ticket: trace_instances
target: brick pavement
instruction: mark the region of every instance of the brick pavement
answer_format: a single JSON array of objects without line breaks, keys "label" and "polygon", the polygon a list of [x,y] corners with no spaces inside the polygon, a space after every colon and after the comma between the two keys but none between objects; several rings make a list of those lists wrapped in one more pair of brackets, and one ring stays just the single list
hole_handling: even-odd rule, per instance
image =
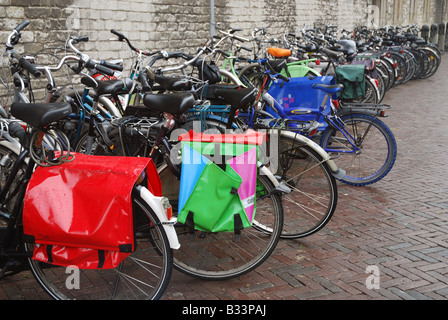
[{"label": "brick pavement", "polygon": [[[431,79],[414,81],[389,91],[384,102],[392,106],[385,121],[395,134],[398,146],[398,157],[393,169],[385,179],[371,186],[357,188],[339,184],[339,202],[335,215],[326,227],[318,233],[301,240],[281,240],[273,255],[261,266],[248,274],[232,280],[215,282],[197,280],[174,271],[170,285],[163,299],[168,300],[315,300],[443,300],[448,298],[448,168],[445,156],[448,152],[448,104],[444,93],[448,83],[448,63],[445,58],[438,72]],[[0,281],[0,300],[17,300],[48,299],[28,272]],[[366,282],[368,275],[365,271],[370,265],[379,269],[379,288],[367,289]]]}]

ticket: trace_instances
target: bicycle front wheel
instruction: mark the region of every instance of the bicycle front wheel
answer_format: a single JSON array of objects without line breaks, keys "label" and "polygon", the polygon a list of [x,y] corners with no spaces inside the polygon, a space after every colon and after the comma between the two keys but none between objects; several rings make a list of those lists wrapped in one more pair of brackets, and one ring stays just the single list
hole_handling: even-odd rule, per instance
[{"label": "bicycle front wheel", "polygon": [[[139,195],[133,193],[133,203],[136,245],[136,250],[115,269],[101,270],[85,270],[73,268],[60,267],[41,262],[30,258],[29,261],[32,273],[43,288],[53,298],[59,300],[79,299],[94,300],[155,300],[160,298],[165,291],[171,277],[173,262],[173,253],[164,229],[155,213]],[[26,244],[26,251],[33,251],[33,245]]]},{"label": "bicycle front wheel", "polygon": [[340,180],[347,184],[355,186],[365,186],[376,182],[383,178],[387,175],[394,165],[397,153],[397,145],[393,134],[389,128],[383,122],[376,118],[365,114],[348,114],[341,117],[342,122],[345,123],[344,128],[350,136],[342,134],[341,130],[329,127],[323,132],[321,139],[321,146],[331,155],[336,157],[334,160],[338,167],[346,171],[346,176]]}]

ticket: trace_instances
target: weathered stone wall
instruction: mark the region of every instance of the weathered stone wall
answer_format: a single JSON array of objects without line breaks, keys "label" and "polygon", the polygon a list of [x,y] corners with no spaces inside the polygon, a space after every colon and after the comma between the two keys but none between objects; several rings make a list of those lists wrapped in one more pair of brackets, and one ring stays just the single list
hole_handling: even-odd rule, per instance
[{"label": "weathered stone wall", "polygon": [[[210,0],[115,0],[103,1],[81,0],[0,0],[0,41],[4,43],[9,32],[24,19],[28,19],[32,22],[23,32],[21,42],[26,52],[32,54],[44,48],[51,48],[62,45],[70,35],[89,35],[90,42],[78,46],[95,59],[110,59],[121,58],[128,62],[130,54],[125,44],[109,40],[115,37],[110,33],[110,29],[115,29],[125,34],[136,47],[150,51],[161,50],[173,51],[180,50],[191,54],[210,36]],[[251,30],[257,27],[267,27],[269,37],[279,38],[285,32],[297,32],[302,25],[312,26],[314,22],[335,24],[342,28],[352,29],[355,25],[367,25],[367,7],[372,4],[381,6],[383,22],[390,24],[395,22],[408,23],[411,16],[417,23],[428,23],[446,13],[441,9],[445,4],[446,0],[256,0],[252,1],[242,0],[215,0],[215,21],[220,23],[223,29],[231,27],[245,29],[240,34],[249,38]],[[417,14],[410,16],[409,11],[411,1],[415,1],[414,10]],[[430,13],[422,15],[423,7],[427,6],[429,1]],[[394,11],[400,7],[399,19],[394,18]],[[395,5],[400,1],[400,6]]]}]

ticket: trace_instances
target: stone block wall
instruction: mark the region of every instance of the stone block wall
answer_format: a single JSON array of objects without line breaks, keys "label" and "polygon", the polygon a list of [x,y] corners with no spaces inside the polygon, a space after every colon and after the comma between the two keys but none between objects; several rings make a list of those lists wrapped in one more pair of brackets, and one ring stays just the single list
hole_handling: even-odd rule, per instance
[{"label": "stone block wall", "polygon": [[[110,29],[115,29],[126,35],[136,47],[150,51],[162,50],[192,53],[210,36],[210,0],[113,0],[103,1],[81,0],[0,0],[0,42],[4,43],[9,32],[25,18],[32,22],[23,32],[21,42],[26,52],[32,54],[44,49],[51,51],[55,46],[63,46],[66,39],[71,35],[89,35],[90,42],[78,46],[94,59],[124,59],[127,64],[131,55],[125,44],[109,40],[115,37],[110,33]],[[297,32],[302,25],[312,26],[314,22],[335,24],[342,28],[351,29],[357,25],[365,25],[367,21],[367,8],[373,0],[215,0],[215,22],[219,22],[223,29],[232,27],[245,29],[240,34],[249,38],[251,30],[257,27],[267,27],[269,37],[281,37],[284,32]],[[393,7],[392,0],[379,0],[383,6]],[[425,1],[433,1],[435,7],[439,0],[414,0],[419,3]],[[410,0],[394,0],[404,1],[403,9]]]}]

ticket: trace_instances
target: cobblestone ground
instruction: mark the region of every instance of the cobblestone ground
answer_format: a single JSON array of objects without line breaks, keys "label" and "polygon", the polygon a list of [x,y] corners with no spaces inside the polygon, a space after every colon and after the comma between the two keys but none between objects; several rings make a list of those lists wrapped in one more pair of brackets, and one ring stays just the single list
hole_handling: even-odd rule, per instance
[{"label": "cobblestone ground", "polygon": [[[273,255],[261,266],[248,274],[232,280],[215,282],[197,280],[175,271],[163,299],[180,300],[265,300],[312,300],[316,299],[349,300],[443,300],[448,298],[448,169],[446,157],[448,153],[448,105],[446,95],[448,84],[448,63],[445,57],[437,73],[431,79],[414,81],[395,88],[388,92],[384,102],[392,106],[385,121],[395,135],[398,146],[398,154],[395,166],[386,178],[370,186],[360,188],[339,184],[339,201],[335,215],[326,227],[318,233],[301,240],[281,240]],[[34,299],[48,299],[28,271],[0,281],[0,300]],[[370,281],[375,275],[368,274],[365,270],[377,270],[375,281]]]}]

